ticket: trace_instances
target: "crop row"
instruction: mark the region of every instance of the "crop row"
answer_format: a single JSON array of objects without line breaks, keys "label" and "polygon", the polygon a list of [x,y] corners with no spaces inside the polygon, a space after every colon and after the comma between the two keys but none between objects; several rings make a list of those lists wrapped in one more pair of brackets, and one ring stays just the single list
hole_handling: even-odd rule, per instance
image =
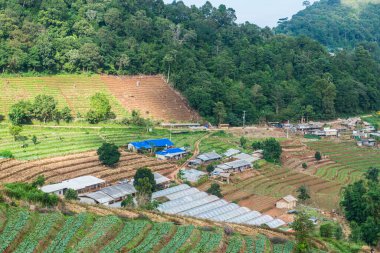
[{"label": "crop row", "polygon": [[8,248],[11,243],[15,240],[19,233],[20,233],[27,223],[29,218],[29,213],[25,211],[18,211],[18,212],[12,209],[9,209],[7,214],[8,220],[0,236],[0,252],[4,252],[4,250]]},{"label": "crop row", "polygon": [[274,244],[273,247],[273,253],[282,253],[283,251],[284,245],[282,244]]},{"label": "crop row", "polygon": [[130,253],[146,253],[151,252],[155,245],[157,245],[165,235],[169,233],[173,225],[170,223],[156,223],[158,224],[154,224],[152,229],[139,246],[130,251]]},{"label": "crop row", "polygon": [[65,224],[61,230],[59,232],[55,238],[50,244],[48,248],[46,249],[45,253],[64,253],[68,244],[75,234],[83,224],[87,216],[86,214],[79,214],[79,215],[68,218]]},{"label": "crop row", "polygon": [[101,253],[110,253],[117,252],[119,251],[135,238],[135,237],[139,235],[148,224],[148,222],[144,221],[135,221],[137,222],[131,221],[133,222],[127,222],[124,227],[119,233],[117,237],[112,241],[104,248],[102,249]]},{"label": "crop row", "polygon": [[79,252],[84,250],[85,249],[93,247],[99,243],[99,240],[106,235],[106,234],[114,229],[114,227],[121,223],[121,221],[118,217],[114,216],[106,216],[98,219],[93,226],[87,235],[80,241],[76,247],[75,246],[74,252]]},{"label": "crop row", "polygon": [[287,241],[284,246],[283,253],[290,253],[292,252],[294,247],[294,243],[290,241]]},{"label": "crop row", "polygon": [[256,247],[256,253],[263,253],[265,250],[265,246],[267,238],[263,235],[262,236],[261,234],[257,236],[257,239],[255,243]]},{"label": "crop row", "polygon": [[246,247],[245,249],[245,253],[253,253],[255,252],[254,241],[252,237],[246,236],[245,239],[245,243]]},{"label": "crop row", "polygon": [[202,231],[201,235],[201,239],[194,249],[190,252],[193,253],[207,253],[212,252],[218,248],[223,237],[221,233],[217,233]]},{"label": "crop row", "polygon": [[54,214],[41,214],[37,223],[33,230],[28,233],[28,234],[14,252],[17,253],[33,253],[41,240],[43,240],[49,233],[52,228],[61,217],[61,215],[57,213],[52,213]]},{"label": "crop row", "polygon": [[194,226],[183,226],[179,227],[176,233],[170,241],[160,252],[161,253],[174,253],[188,240],[194,229]]},{"label": "crop row", "polygon": [[229,240],[227,250],[226,248],[226,253],[238,253],[240,252],[243,245],[242,239],[236,235]]}]

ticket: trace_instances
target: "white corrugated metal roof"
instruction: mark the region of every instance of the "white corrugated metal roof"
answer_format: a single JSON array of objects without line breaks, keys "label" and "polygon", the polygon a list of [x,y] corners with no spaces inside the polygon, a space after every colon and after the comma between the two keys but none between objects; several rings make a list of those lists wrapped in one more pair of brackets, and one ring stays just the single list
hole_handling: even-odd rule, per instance
[{"label": "white corrugated metal roof", "polygon": [[166,197],[170,200],[172,200],[180,198],[187,196],[192,195],[199,192],[199,190],[195,188],[191,188],[189,189],[188,189],[181,191],[173,193],[169,195],[166,195]]},{"label": "white corrugated metal roof", "polygon": [[254,219],[262,215],[260,212],[255,211],[251,211],[249,212],[244,214],[240,216],[232,218],[232,219],[227,220],[227,222],[238,223],[238,224],[242,224],[247,221]]},{"label": "white corrugated metal roof", "polygon": [[176,206],[172,208],[168,208],[165,212],[169,213],[170,214],[176,214],[193,208],[204,205],[217,200],[220,199],[217,197],[212,195],[210,196],[206,196],[203,198],[193,201],[191,201],[186,204]]},{"label": "white corrugated metal roof", "polygon": [[240,207],[236,204],[232,203],[229,204],[212,210],[196,215],[196,217],[200,218],[209,219],[216,216],[226,213],[239,208]]},{"label": "white corrugated metal roof", "polygon": [[246,222],[244,222],[244,224],[260,226],[261,225],[271,221],[274,220],[273,217],[272,217],[268,215],[263,215],[261,216],[260,216],[256,218]]},{"label": "white corrugated metal roof", "polygon": [[288,196],[283,197],[284,200],[288,202],[298,201],[296,197],[295,199],[295,197],[291,195],[286,195]]},{"label": "white corrugated metal roof", "polygon": [[48,185],[41,187],[41,190],[47,193],[50,193],[55,192],[60,190],[69,189],[78,190],[83,189],[90,186],[100,184],[105,182],[104,180],[97,178],[93,176],[81,176],[83,177],[79,177],[63,181],[61,183]]},{"label": "white corrugated metal roof", "polygon": [[218,216],[211,218],[212,220],[217,221],[226,221],[232,218],[240,216],[250,211],[251,210],[245,207],[241,207],[237,209],[236,209]]},{"label": "white corrugated metal roof", "polygon": [[173,193],[185,190],[191,188],[189,185],[185,184],[181,184],[181,185],[176,186],[159,191],[155,192],[152,194],[152,198],[155,199],[161,197],[166,196]]},{"label": "white corrugated metal roof", "polygon": [[123,184],[119,184],[107,187],[100,190],[102,192],[110,196],[115,199],[116,199],[129,195],[133,194],[137,192],[133,185],[132,185],[128,183],[121,183]]},{"label": "white corrugated metal roof", "polygon": [[232,156],[240,153],[242,151],[235,149],[230,149],[226,151],[223,155],[227,157],[231,157]]},{"label": "white corrugated metal roof", "polygon": [[279,219],[275,219],[266,223],[265,224],[269,226],[271,228],[277,228],[282,226],[286,224],[283,220]]},{"label": "white corrugated metal roof", "polygon": [[101,204],[107,203],[114,200],[112,197],[100,191],[96,192],[94,192],[82,195],[80,196],[82,197],[86,197],[92,199]]},{"label": "white corrugated metal roof", "polygon": [[234,161],[218,165],[217,168],[224,170],[235,169],[247,166],[251,166],[251,163],[247,161],[243,160],[236,160]]},{"label": "white corrugated metal roof", "polygon": [[208,152],[210,153],[205,153],[198,156],[197,158],[205,162],[212,160],[217,160],[223,158],[220,155],[215,152]]},{"label": "white corrugated metal roof", "polygon": [[158,173],[154,172],[153,171],[154,177],[156,184],[160,184],[168,182],[170,182],[170,179]]},{"label": "white corrugated metal roof", "polygon": [[161,211],[168,210],[177,206],[186,204],[193,201],[203,198],[207,197],[208,195],[207,193],[203,192],[198,192],[194,194],[190,194],[177,199],[166,202],[160,205],[158,209]]},{"label": "white corrugated metal roof", "polygon": [[233,158],[241,160],[244,160],[250,163],[252,163],[258,160],[260,160],[260,158],[254,157],[248,154],[242,153],[241,154],[235,155]]},{"label": "white corrugated metal roof", "polygon": [[222,199],[219,200],[204,205],[188,210],[187,210],[181,213],[183,215],[194,216],[198,214],[212,210],[228,204],[230,203]]}]

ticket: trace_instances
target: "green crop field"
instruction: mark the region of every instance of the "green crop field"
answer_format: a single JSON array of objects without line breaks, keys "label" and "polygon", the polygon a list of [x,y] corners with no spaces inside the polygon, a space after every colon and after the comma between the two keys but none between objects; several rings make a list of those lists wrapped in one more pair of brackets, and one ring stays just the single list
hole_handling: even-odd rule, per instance
[{"label": "green crop field", "polygon": [[111,95],[106,84],[101,79],[99,75],[90,76],[82,75],[57,75],[59,76],[35,77],[0,77],[0,88],[1,92],[0,101],[0,114],[7,115],[10,106],[19,100],[24,99],[31,99],[40,94],[52,95],[58,102],[59,109],[68,105],[76,116],[78,112],[83,115],[90,109],[90,97],[96,93],[101,92],[106,94],[111,102],[112,110],[117,116],[121,117],[127,114],[125,110],[116,98]]},{"label": "green crop field", "polygon": [[[154,129],[153,132],[147,132],[145,128],[113,127],[101,127],[97,128],[85,127],[51,127],[29,126],[24,126],[21,136],[24,136],[25,141],[15,141],[13,137],[9,134],[9,130],[7,125],[0,125],[0,150],[10,150],[16,158],[22,160],[30,160],[56,156],[92,150],[96,150],[103,142],[110,142],[120,146],[125,145],[132,141],[137,141],[145,139],[160,138],[169,138],[170,134],[169,130],[161,129]],[[181,134],[172,134],[172,141],[179,147],[188,146],[193,148],[196,141],[207,133],[202,132],[190,132]],[[32,142],[32,136],[37,136],[37,145]]]},{"label": "green crop field", "polygon": [[336,162],[336,164],[329,164],[318,169],[315,175],[330,181],[335,181],[343,184],[347,184],[359,180],[368,169],[370,167],[380,167],[380,150],[362,147],[362,148],[356,146],[355,142],[342,142],[340,143],[328,141],[318,141],[316,142],[308,142],[307,145],[314,150],[319,151],[324,155],[327,155],[330,160]]},{"label": "green crop field", "polygon": [[290,241],[284,244],[271,244],[267,237],[260,234],[256,237],[244,236],[235,233],[231,236],[226,236],[220,228],[209,229],[205,232],[199,227],[188,225],[177,226],[172,223],[155,223],[147,220],[119,218],[113,215],[99,216],[89,213],[83,213],[73,216],[66,216],[58,212],[44,213],[32,212],[19,208],[0,205],[0,221],[2,225],[0,231],[0,250],[8,252],[45,252],[49,253],[80,252],[101,252],[105,253],[120,252],[136,252],[140,253],[157,252],[164,253],[187,252],[197,253],[204,252],[276,252],[276,248],[287,249],[283,252],[292,252],[293,245]]}]

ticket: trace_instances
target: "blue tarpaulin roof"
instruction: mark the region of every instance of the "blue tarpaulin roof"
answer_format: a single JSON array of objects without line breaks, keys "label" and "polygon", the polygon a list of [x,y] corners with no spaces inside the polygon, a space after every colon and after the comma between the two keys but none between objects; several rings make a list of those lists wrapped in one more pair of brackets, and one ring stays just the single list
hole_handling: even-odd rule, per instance
[{"label": "blue tarpaulin roof", "polygon": [[156,154],[165,156],[166,155],[173,154],[182,153],[186,153],[186,151],[184,149],[180,148],[171,148],[173,149],[168,149],[158,152],[156,152]]},{"label": "blue tarpaulin roof", "polygon": [[168,139],[154,139],[152,140],[147,140],[139,142],[131,142],[130,144],[134,146],[137,149],[149,149],[157,147],[167,147],[175,145]]}]

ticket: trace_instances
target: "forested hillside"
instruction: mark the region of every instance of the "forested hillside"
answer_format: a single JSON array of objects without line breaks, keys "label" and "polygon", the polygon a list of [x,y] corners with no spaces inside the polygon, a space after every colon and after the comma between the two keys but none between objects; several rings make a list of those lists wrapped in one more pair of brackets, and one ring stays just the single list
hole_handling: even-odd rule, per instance
[{"label": "forested hillside", "polygon": [[[236,18],[234,10],[222,6],[215,8],[209,2],[200,8],[185,6],[181,1],[166,6],[162,0],[111,0],[107,1],[61,0],[0,0],[0,70],[5,73],[51,74],[69,72],[90,72],[114,74],[164,74],[170,76],[170,82],[187,97],[190,103],[202,116],[215,122],[228,122],[234,125],[241,124],[243,110],[247,111],[247,122],[278,119],[298,119],[302,116],[313,118],[331,118],[335,116],[369,112],[380,108],[380,64],[374,60],[372,47],[360,46],[354,51],[341,51],[333,58],[321,44],[305,37],[291,37],[273,34],[270,29],[263,29],[248,23],[239,25],[235,23]],[[377,34],[368,32],[372,37]]]},{"label": "forested hillside", "polygon": [[293,16],[291,20],[281,23],[276,29],[276,33],[284,33],[290,35],[305,35],[315,39],[331,49],[344,48],[353,48],[363,42],[370,50],[379,50],[380,38],[380,2],[377,0],[322,0],[315,3],[311,6]]}]

